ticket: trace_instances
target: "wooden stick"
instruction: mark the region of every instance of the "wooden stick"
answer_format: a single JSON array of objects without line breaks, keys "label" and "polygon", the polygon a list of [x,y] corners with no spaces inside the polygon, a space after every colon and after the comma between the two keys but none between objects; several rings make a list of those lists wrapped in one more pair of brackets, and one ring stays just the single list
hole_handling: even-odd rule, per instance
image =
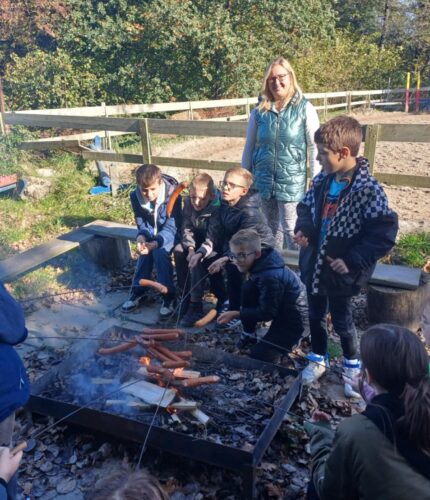
[{"label": "wooden stick", "polygon": [[219,382],[221,377],[217,376],[206,376],[204,377],[196,378],[183,380],[181,383],[183,387],[191,388],[192,387],[196,387],[205,384],[214,384]]},{"label": "wooden stick", "polygon": [[12,449],[10,453],[11,453],[13,457],[15,455],[21,451],[24,451],[27,446],[27,442],[25,441],[23,441],[17,445]]}]

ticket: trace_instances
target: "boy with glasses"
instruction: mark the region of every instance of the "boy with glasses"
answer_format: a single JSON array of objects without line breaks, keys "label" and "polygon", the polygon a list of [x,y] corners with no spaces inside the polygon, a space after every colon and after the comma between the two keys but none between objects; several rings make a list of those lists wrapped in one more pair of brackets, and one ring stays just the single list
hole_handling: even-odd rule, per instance
[{"label": "boy with glasses", "polygon": [[[230,240],[230,251],[228,257],[237,268],[240,273],[247,275],[248,279],[243,283],[242,290],[240,308],[225,312],[219,316],[218,323],[224,324],[234,319],[240,319],[244,328],[238,345],[242,348],[254,344],[250,352],[252,357],[263,361],[275,363],[279,362],[281,355],[289,352],[305,332],[307,320],[306,292],[297,275],[286,266],[282,257],[277,251],[271,248],[262,248],[260,236],[255,230],[245,229],[236,233]],[[272,321],[270,328],[264,337],[257,344],[256,330],[257,322]]]},{"label": "boy with glasses", "polygon": [[176,242],[177,230],[181,222],[181,197],[177,199],[171,215],[167,215],[167,203],[179,183],[173,177],[163,174],[158,166],[151,164],[144,164],[137,168],[135,175],[137,187],[130,195],[131,203],[138,231],[137,242],[137,249],[140,254],[133,279],[129,298],[122,306],[122,312],[130,312],[137,308],[140,303],[144,298],[146,291],[145,287],[139,285],[139,279],[151,279],[152,271],[154,266],[157,274],[157,281],[167,287],[168,293],[164,295],[160,313],[162,319],[168,318],[174,311],[175,288],[173,280],[173,267],[171,259],[171,253]]},{"label": "boy with glasses", "polygon": [[[210,264],[219,257],[219,253],[213,251],[194,267],[189,270],[188,266],[190,260],[205,239],[210,219],[215,216],[220,206],[220,193],[215,187],[212,177],[206,173],[201,173],[194,178],[189,188],[189,197],[184,197],[183,214],[183,222],[181,234],[181,242],[175,248],[174,254],[179,288],[183,291],[184,298],[191,289],[189,300],[185,299],[182,309],[186,312],[181,321],[181,326],[188,327],[194,326],[195,322],[203,317],[203,297],[205,280]],[[222,273],[217,273],[209,276],[211,290],[217,298],[217,310],[221,310],[227,297]]]},{"label": "boy with glasses", "polygon": [[[228,243],[231,237],[241,229],[255,229],[260,236],[263,248],[273,248],[275,243],[274,237],[261,210],[261,200],[259,194],[251,189],[253,177],[249,171],[240,167],[233,167],[226,171],[223,181],[220,185],[222,200],[218,213],[210,219],[206,239],[190,260],[190,269],[195,266],[218,247],[222,249],[224,255],[211,264],[208,269],[210,273],[218,273],[225,265],[227,276],[229,310],[238,310],[240,306],[240,295],[243,278],[236,266],[229,262],[227,255],[229,250]],[[235,319],[219,326],[223,329],[234,329],[240,326],[240,319]]]}]

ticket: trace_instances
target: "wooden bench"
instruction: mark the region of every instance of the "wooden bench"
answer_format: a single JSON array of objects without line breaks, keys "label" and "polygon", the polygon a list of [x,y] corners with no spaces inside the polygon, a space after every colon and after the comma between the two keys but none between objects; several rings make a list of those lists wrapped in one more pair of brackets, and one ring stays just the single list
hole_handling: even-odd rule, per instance
[{"label": "wooden bench", "polygon": [[[4,282],[13,281],[17,276],[34,269],[50,260],[75,248],[80,247],[85,255],[100,266],[109,269],[118,269],[127,263],[131,256],[128,241],[135,241],[137,234],[137,227],[109,221],[96,220],[88,224],[46,243],[4,260],[0,262],[0,280]],[[370,280],[370,284],[409,290],[416,290],[420,284],[421,270],[404,266],[397,266],[378,263]],[[294,268],[298,268],[298,252],[286,250],[283,252],[286,265]]]}]

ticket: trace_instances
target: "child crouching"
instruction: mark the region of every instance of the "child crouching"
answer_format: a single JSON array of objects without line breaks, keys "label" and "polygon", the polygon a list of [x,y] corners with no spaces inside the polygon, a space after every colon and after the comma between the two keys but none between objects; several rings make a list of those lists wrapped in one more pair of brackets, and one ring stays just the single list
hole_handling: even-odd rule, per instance
[{"label": "child crouching", "polygon": [[[222,324],[238,318],[242,321],[243,331],[239,346],[244,347],[249,343],[255,344],[251,349],[251,357],[269,362],[278,362],[282,353],[288,353],[305,332],[307,321],[306,293],[297,275],[286,266],[281,255],[275,250],[271,248],[262,249],[260,236],[255,230],[249,229],[239,230],[231,239],[229,258],[239,271],[249,277],[242,287],[240,311],[228,311],[220,315],[218,322]],[[256,332],[257,322],[272,321],[270,328],[262,340],[257,343]]]}]

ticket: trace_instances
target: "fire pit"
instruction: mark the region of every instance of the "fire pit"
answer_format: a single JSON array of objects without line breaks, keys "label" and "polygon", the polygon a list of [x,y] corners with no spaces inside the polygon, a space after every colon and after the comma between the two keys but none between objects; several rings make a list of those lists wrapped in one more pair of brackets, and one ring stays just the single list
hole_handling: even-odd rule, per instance
[{"label": "fire pit", "polygon": [[[300,390],[300,383],[294,371],[252,359],[194,345],[186,347],[193,352],[191,370],[200,372],[201,376],[214,376],[220,379],[217,384],[189,387],[157,389],[161,391],[177,391],[159,409],[147,441],[149,446],[192,459],[236,471],[242,474],[244,497],[254,497],[255,470]],[[101,340],[82,340],[75,344],[69,356],[60,364],[51,369],[33,384],[29,406],[31,411],[59,419],[76,410],[81,409],[67,418],[68,422],[140,443],[144,442],[157,405],[136,399],[127,389],[139,384],[139,358],[147,353],[142,346],[111,356],[100,356],[95,353],[100,346],[109,344],[110,339],[127,341],[140,332],[123,328],[109,320],[98,325],[91,335]],[[182,342],[175,342],[179,350],[183,348]],[[170,343],[168,347],[175,348],[175,343]]]}]

